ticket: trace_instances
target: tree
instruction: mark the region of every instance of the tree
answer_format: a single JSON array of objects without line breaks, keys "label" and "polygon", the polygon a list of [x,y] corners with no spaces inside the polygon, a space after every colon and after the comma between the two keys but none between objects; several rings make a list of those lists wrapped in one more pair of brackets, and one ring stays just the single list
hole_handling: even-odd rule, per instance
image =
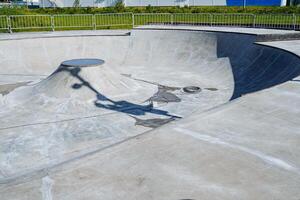
[{"label": "tree", "polygon": [[80,0],[75,0],[73,4],[73,7],[80,7]]},{"label": "tree", "polygon": [[147,12],[151,13],[153,10],[152,6],[151,5],[152,4],[147,5],[146,10],[146,12]]},{"label": "tree", "polygon": [[114,8],[117,12],[121,12],[125,10],[125,6],[122,0],[118,0],[115,5]]}]

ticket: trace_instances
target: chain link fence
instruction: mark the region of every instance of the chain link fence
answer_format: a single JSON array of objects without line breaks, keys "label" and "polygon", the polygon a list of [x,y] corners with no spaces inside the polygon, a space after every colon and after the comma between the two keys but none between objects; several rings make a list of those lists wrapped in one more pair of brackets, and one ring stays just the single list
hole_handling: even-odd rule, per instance
[{"label": "chain link fence", "polygon": [[110,29],[129,29],[137,26],[150,25],[178,25],[201,26],[216,26],[237,27],[260,28],[296,30],[300,30],[300,15],[288,14],[223,14],[201,13],[141,13],[137,14],[129,13],[114,13],[110,14],[84,14],[62,15],[26,15],[0,16],[0,32],[7,32],[29,31],[44,30],[87,30]]}]

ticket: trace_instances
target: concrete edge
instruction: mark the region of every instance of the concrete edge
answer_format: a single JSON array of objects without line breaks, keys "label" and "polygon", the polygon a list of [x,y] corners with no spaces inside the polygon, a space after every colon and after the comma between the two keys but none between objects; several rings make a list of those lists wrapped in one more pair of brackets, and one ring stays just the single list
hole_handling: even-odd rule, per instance
[{"label": "concrete edge", "polygon": [[[22,33],[18,33],[6,34],[1,37],[1,33],[0,36],[0,41],[17,40],[37,39],[44,38],[55,38],[74,37],[96,37],[100,36],[105,37],[111,37],[111,36],[115,37],[119,37],[130,36],[130,34],[131,30],[126,30],[122,31],[125,33],[113,33],[109,34],[104,32],[108,30],[103,30],[101,33],[92,31],[78,31],[78,34],[75,34],[74,31],[70,32],[66,31],[56,32],[34,32]],[[119,30],[109,30],[111,32],[122,32]],[[89,32],[93,32],[90,35]]]},{"label": "concrete edge", "polygon": [[[270,34],[259,34],[243,32],[233,31],[210,30],[204,29],[206,30],[197,29],[183,28],[185,27],[177,28],[168,28],[148,27],[135,27],[137,28],[133,28],[133,30],[160,30],[179,31],[199,31],[203,32],[220,33],[224,33],[244,35],[249,35],[256,36],[256,41],[259,42],[281,41],[294,40],[300,40],[300,32],[292,33],[280,33],[274,34],[276,33]],[[277,29],[275,30],[279,30],[281,29]],[[227,28],[230,29],[230,27]]]}]

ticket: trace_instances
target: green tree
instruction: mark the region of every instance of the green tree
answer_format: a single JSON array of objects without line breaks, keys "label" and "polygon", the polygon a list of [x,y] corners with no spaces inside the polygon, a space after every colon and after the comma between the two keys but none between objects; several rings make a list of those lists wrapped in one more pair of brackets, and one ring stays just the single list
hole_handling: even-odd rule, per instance
[{"label": "green tree", "polygon": [[146,10],[146,12],[150,13],[153,12],[153,9],[151,5],[149,5],[151,4],[147,5]]},{"label": "green tree", "polygon": [[120,0],[115,4],[114,8],[116,12],[124,12],[125,10],[125,6],[122,0]]}]

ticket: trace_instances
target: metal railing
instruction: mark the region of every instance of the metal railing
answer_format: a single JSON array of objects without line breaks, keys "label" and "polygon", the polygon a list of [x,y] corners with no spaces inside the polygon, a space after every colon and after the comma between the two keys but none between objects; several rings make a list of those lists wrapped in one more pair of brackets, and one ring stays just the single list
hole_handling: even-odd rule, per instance
[{"label": "metal railing", "polygon": [[294,30],[300,30],[300,15],[294,15],[294,23],[293,21],[294,26]]},{"label": "metal railing", "polygon": [[12,31],[20,29],[20,30],[25,29],[32,29],[47,28],[51,28],[51,16],[47,15],[23,15],[25,16],[17,15],[13,15],[15,16],[10,16],[8,21],[10,22],[10,31]]},{"label": "metal railing", "polygon": [[212,24],[213,15],[212,14],[204,13],[194,13],[196,14],[188,13],[179,13],[177,14],[173,14],[173,24],[176,25],[181,25],[181,24],[186,25],[190,25],[207,26],[211,26]]},{"label": "metal railing", "polygon": [[2,17],[0,14],[0,30],[8,30],[8,17],[2,15]]},{"label": "metal railing", "polygon": [[95,19],[95,29],[106,27],[128,27],[133,26],[133,14],[131,13],[116,13],[112,14],[98,14],[94,15]]},{"label": "metal railing", "polygon": [[155,24],[159,25],[161,24],[166,25],[170,24],[175,25],[181,25],[212,26],[241,27],[262,28],[279,29],[296,30],[300,30],[300,15],[290,14],[222,14],[218,13],[214,14],[210,13],[177,13],[173,14],[167,13],[151,13],[143,14],[134,14],[134,26],[151,25]]},{"label": "metal railing", "polygon": [[52,30],[52,31],[59,30],[84,29],[91,29],[95,30],[99,29],[120,28],[126,28],[126,29],[144,25],[180,25],[203,26],[219,26],[265,28],[295,30],[300,30],[300,15],[290,14],[229,14],[195,13],[143,13],[139,14],[127,13],[113,13],[111,14],[83,14],[61,15],[26,15],[0,16],[0,31],[14,32],[17,31]]},{"label": "metal railing", "polygon": [[53,29],[60,29],[77,28],[90,28],[90,29],[94,27],[93,19],[93,15],[89,14],[76,14],[72,15],[54,15],[53,18]]},{"label": "metal railing", "polygon": [[223,26],[246,27],[253,27],[255,22],[255,15],[251,14],[225,14],[227,15],[221,14],[213,14],[212,25],[213,26]]},{"label": "metal railing", "polygon": [[173,16],[175,15],[168,13],[146,13],[148,14],[143,13],[141,14],[134,14],[134,26],[148,25],[153,24],[164,24],[162,25],[169,24],[173,24]]},{"label": "metal railing", "polygon": [[296,30],[296,22],[295,20],[297,16],[292,14],[291,15],[287,14],[276,15],[274,14],[262,14],[260,15],[256,15],[255,17],[255,21],[253,27],[256,28],[266,28],[281,29],[285,29]]}]

